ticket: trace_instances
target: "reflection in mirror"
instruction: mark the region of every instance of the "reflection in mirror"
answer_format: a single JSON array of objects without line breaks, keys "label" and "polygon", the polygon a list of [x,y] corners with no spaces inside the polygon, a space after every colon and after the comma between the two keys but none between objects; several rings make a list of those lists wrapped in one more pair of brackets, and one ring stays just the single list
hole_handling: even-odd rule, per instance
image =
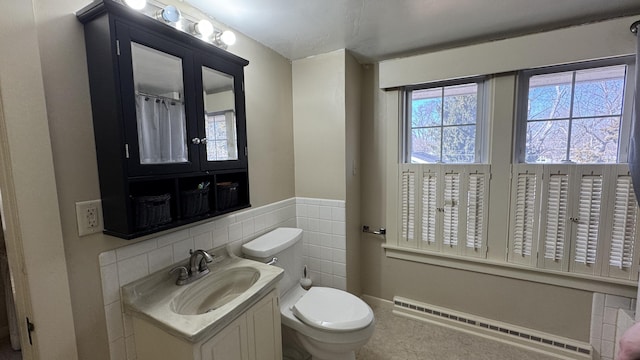
[{"label": "reflection in mirror", "polygon": [[202,71],[203,75],[203,89],[204,93],[206,144],[207,161],[213,161],[238,160],[238,151],[236,133],[235,102],[235,97],[233,85],[233,77],[206,67],[203,67]]},{"label": "reflection in mirror", "polygon": [[132,41],[132,57],[136,104],[136,112],[140,158],[140,164],[184,163],[188,161],[185,112],[183,99],[184,89],[182,74],[182,59],[156,50]]}]

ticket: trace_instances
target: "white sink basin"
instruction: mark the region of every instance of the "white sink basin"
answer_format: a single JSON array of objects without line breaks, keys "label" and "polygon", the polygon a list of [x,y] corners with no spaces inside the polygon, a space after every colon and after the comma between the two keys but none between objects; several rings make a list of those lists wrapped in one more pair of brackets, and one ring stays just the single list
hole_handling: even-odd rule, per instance
[{"label": "white sink basin", "polygon": [[230,323],[274,288],[283,275],[281,268],[234,256],[222,249],[215,251],[213,264],[209,264],[210,273],[186,285],[176,286],[176,275],[169,275],[169,268],[164,269],[122,287],[122,296],[125,313],[146,321],[165,331],[192,342],[197,342],[213,335]]},{"label": "white sink basin", "polygon": [[193,286],[183,292],[173,300],[171,307],[174,312],[185,315],[194,315],[207,313],[215,310],[238,297],[250,288],[260,278],[260,274],[259,270],[249,267],[240,267],[225,270],[213,276],[206,276],[202,279],[196,280]]}]

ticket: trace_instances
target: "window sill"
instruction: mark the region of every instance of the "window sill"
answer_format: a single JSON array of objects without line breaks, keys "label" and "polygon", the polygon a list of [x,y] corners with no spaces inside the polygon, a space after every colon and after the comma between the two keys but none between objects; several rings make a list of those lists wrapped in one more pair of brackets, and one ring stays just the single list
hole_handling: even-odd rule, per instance
[{"label": "window sill", "polygon": [[567,273],[527,267],[509,263],[437,253],[411,248],[406,248],[388,244],[382,244],[387,257],[392,258],[469,271],[552,285],[582,290],[635,298],[637,290],[637,281],[609,278],[604,278],[572,273]]}]

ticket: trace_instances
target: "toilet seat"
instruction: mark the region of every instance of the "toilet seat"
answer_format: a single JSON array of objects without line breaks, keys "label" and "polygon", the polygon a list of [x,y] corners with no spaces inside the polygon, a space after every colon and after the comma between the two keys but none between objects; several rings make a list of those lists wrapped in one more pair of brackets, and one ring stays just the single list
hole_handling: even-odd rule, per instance
[{"label": "toilet seat", "polygon": [[373,314],[368,305],[363,301],[357,297],[347,292],[333,288],[319,287],[313,287],[292,306],[291,310],[296,317],[306,324],[313,327],[327,331],[351,331],[365,328],[371,324],[373,320]]}]

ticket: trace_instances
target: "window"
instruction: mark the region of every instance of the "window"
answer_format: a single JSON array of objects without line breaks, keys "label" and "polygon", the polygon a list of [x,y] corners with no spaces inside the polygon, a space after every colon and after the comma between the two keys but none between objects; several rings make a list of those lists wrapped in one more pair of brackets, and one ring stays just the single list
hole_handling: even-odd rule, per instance
[{"label": "window", "polygon": [[[640,212],[634,196],[626,160],[631,114],[627,76],[636,70],[625,60],[617,59],[526,71],[519,74],[504,74],[487,77],[487,81],[472,82],[468,80],[406,89],[403,94],[404,130],[401,163],[398,168],[397,209],[395,213],[398,253],[407,249],[422,255],[420,261],[437,264],[444,263],[476,268],[480,263],[505,264],[508,269],[520,267],[538,271],[539,276],[548,280],[560,273],[569,275],[566,279],[596,279],[612,282],[637,280],[640,267],[640,232],[638,228]],[[486,144],[484,132],[492,131],[493,144]],[[482,163],[489,153],[483,147],[492,150],[492,164]],[[495,123],[491,126],[484,125],[485,111]],[[512,122],[513,105],[520,122]],[[506,155],[515,146],[516,156]]]},{"label": "window", "polygon": [[520,119],[520,162],[533,163],[613,163],[626,162],[626,147],[629,136],[629,126],[624,115],[630,113],[631,102],[625,102],[625,92],[633,91],[629,87],[632,81],[627,82],[626,78],[631,71],[625,61],[619,59],[602,62],[579,64],[535,70],[523,71],[520,76],[520,88],[521,92],[518,106]]},{"label": "window", "polygon": [[205,123],[207,138],[206,146],[207,148],[207,161],[233,160],[237,159],[237,147],[234,131],[228,131],[228,129],[235,129],[235,113],[229,109],[229,111],[207,114]]},{"label": "window", "polygon": [[490,165],[473,164],[483,161],[483,131],[484,125],[483,100],[484,78],[471,80],[467,79],[412,88],[405,90],[404,163],[399,177],[401,206],[399,217],[401,237],[407,245],[425,250],[449,254],[485,258],[486,253],[489,183]]},{"label": "window", "polygon": [[468,163],[481,162],[482,150],[481,138],[483,125],[482,86],[482,79],[473,82],[465,81],[443,86],[439,85],[418,87],[406,90],[405,125],[405,163]]},{"label": "window", "polygon": [[520,95],[518,105],[520,120],[520,131],[517,141],[521,164],[514,164],[512,172],[510,241],[509,262],[546,269],[583,274],[628,279],[636,278],[638,255],[637,238],[638,208],[633,196],[627,165],[623,164],[626,160],[630,123],[630,101],[625,101],[625,96],[634,92],[627,87],[627,76],[633,69],[620,59],[524,71],[520,76]]}]

